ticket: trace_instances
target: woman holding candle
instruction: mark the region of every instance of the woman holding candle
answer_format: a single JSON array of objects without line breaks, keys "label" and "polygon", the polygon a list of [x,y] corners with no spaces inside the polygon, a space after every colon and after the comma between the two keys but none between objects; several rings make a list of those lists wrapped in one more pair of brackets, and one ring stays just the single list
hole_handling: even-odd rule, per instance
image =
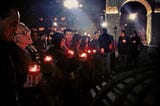
[{"label": "woman holding candle", "polygon": [[[79,62],[75,60],[74,53],[71,49],[65,48],[65,41],[64,34],[62,33],[57,32],[52,35],[53,36],[52,41],[54,46],[49,49],[51,50],[47,51],[54,57],[54,61],[56,66],[58,70],[57,69],[58,74],[57,75],[58,79],[56,83],[57,83],[58,86],[53,87],[53,89],[57,88],[57,92],[55,93],[59,93],[61,98],[62,98],[63,104],[61,105],[66,106],[74,106],[76,105],[72,102],[76,100],[77,92],[74,91],[78,90],[75,88],[76,83],[75,85],[76,76],[75,74],[77,70],[78,68],[79,70]],[[55,106],[57,106],[56,104]]]}]

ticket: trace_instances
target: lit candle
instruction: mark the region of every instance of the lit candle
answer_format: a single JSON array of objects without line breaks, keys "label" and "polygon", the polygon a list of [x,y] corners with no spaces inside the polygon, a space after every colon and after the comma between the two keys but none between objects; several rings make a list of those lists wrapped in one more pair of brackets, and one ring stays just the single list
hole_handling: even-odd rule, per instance
[{"label": "lit candle", "polygon": [[136,43],[135,39],[134,41],[131,42]]},{"label": "lit candle", "polygon": [[71,56],[75,55],[73,54],[75,53],[71,50],[68,50],[68,54]]},{"label": "lit candle", "polygon": [[74,54],[74,51],[70,50],[67,50],[67,54],[66,52],[68,58],[73,58]]},{"label": "lit candle", "polygon": [[124,39],[121,41],[124,43],[126,43],[126,40]]},{"label": "lit candle", "polygon": [[81,61],[85,61],[87,58],[87,54],[85,53],[83,53],[79,55]]},{"label": "lit candle", "polygon": [[35,75],[36,74],[40,72],[40,65],[37,65],[39,64],[32,62],[34,63],[32,63],[28,66],[29,74]]},{"label": "lit candle", "polygon": [[87,50],[87,53],[90,54],[91,54],[91,50]]},{"label": "lit candle", "polygon": [[47,54],[44,58],[44,61],[45,63],[48,62],[54,61],[53,60],[52,56],[48,55]]},{"label": "lit candle", "polygon": [[92,51],[94,55],[95,53],[96,55],[96,50],[95,49]]}]

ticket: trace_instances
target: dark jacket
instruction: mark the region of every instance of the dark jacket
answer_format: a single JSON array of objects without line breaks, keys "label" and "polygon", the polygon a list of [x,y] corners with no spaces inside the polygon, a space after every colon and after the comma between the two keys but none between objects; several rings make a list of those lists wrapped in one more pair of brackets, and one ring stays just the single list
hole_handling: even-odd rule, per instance
[{"label": "dark jacket", "polygon": [[28,71],[28,67],[31,62],[34,62],[33,58],[32,60],[32,56],[26,49],[22,49],[15,44],[10,44],[9,47],[9,52],[11,53],[11,57],[13,60],[13,64],[14,62],[15,67],[17,82],[19,84],[17,84],[19,96],[19,100],[20,106],[36,106],[34,105],[43,106],[48,106],[47,101],[44,105],[44,102],[46,101],[45,97],[44,99],[41,98],[45,95],[43,95],[43,91],[42,91],[40,82],[36,85],[34,85],[31,87],[24,88],[24,83],[26,83],[27,79]]},{"label": "dark jacket", "polygon": [[92,49],[99,50],[100,46],[99,41],[95,39],[94,39],[90,42],[90,46]]},{"label": "dark jacket", "polygon": [[130,37],[130,41],[131,53],[136,54],[139,52],[140,44],[141,46],[140,38],[136,35],[137,36],[132,36]]},{"label": "dark jacket", "polygon": [[106,53],[110,52],[110,50],[109,45],[113,43],[113,36],[108,34],[109,33],[104,33],[101,35],[100,36],[98,40],[100,45],[100,48],[104,48],[104,52]]},{"label": "dark jacket", "polygon": [[120,36],[118,40],[118,53],[121,54],[126,54],[130,53],[130,40],[128,36],[123,36],[125,37]]},{"label": "dark jacket", "polygon": [[10,104],[15,105],[13,106],[18,106],[16,99],[18,91],[17,84],[16,72],[15,67],[13,61],[11,57],[11,53],[9,51],[8,43],[2,40],[0,40],[0,46],[1,44],[0,49],[1,49],[0,62],[0,79],[1,83],[0,92],[2,93],[0,93],[2,97],[0,100],[0,106],[10,106]]}]

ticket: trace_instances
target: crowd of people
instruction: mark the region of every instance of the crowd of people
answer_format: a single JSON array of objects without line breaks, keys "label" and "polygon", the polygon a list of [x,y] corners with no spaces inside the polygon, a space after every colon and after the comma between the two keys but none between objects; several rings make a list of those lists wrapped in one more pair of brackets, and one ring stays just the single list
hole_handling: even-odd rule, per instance
[{"label": "crowd of people", "polygon": [[[62,32],[54,32],[49,35],[44,35],[40,36],[38,32],[32,32],[24,23],[20,21],[20,14],[18,10],[9,5],[1,10],[0,19],[0,39],[1,59],[0,66],[1,74],[0,79],[2,86],[1,85],[0,90],[2,97],[0,104],[2,106],[8,106],[11,104],[15,106],[78,106],[86,105],[84,103],[86,98],[84,99],[88,91],[99,79],[103,78],[107,79],[110,73],[116,70],[114,66],[115,62],[115,51],[116,45],[114,41],[113,36],[108,33],[106,28],[104,28],[100,31],[95,31],[92,39],[88,36],[82,35],[78,33],[73,33],[72,29],[67,28]],[[126,65],[131,64],[129,63],[136,65],[138,59],[140,39],[135,31],[130,35],[126,37],[124,29],[122,30],[118,42],[117,46],[119,55],[118,59]]]}]

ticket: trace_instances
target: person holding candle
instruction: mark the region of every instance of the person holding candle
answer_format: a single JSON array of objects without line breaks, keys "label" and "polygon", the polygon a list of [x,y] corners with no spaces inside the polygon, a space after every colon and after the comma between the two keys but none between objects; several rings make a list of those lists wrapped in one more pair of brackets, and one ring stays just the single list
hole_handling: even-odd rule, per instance
[{"label": "person holding candle", "polygon": [[[13,47],[11,47],[13,54],[10,56],[15,57],[13,61],[14,61],[16,68],[15,66],[15,70],[19,71],[16,73],[18,74],[17,78],[21,80],[18,80],[18,84],[20,85],[20,92],[22,97],[21,104],[24,106],[29,106],[36,105],[43,106],[47,106],[47,100],[43,99],[45,97],[42,91],[41,86],[42,76],[40,64],[41,64],[39,60],[34,59],[32,55],[29,50],[34,45],[30,46],[33,42],[31,38],[31,33],[29,29],[24,23],[20,22],[19,22],[17,26],[17,28],[15,32],[12,36],[12,41],[17,45]],[[30,48],[27,47],[29,46]],[[32,50],[34,50],[33,48]],[[43,97],[42,96],[43,94]]]},{"label": "person holding candle", "polygon": [[128,62],[129,58],[130,46],[130,40],[128,36],[126,34],[125,30],[121,30],[120,35],[118,39],[118,47],[117,45],[119,55],[118,60],[119,64],[118,62],[120,68],[124,69],[128,68],[128,64],[129,60]]}]

